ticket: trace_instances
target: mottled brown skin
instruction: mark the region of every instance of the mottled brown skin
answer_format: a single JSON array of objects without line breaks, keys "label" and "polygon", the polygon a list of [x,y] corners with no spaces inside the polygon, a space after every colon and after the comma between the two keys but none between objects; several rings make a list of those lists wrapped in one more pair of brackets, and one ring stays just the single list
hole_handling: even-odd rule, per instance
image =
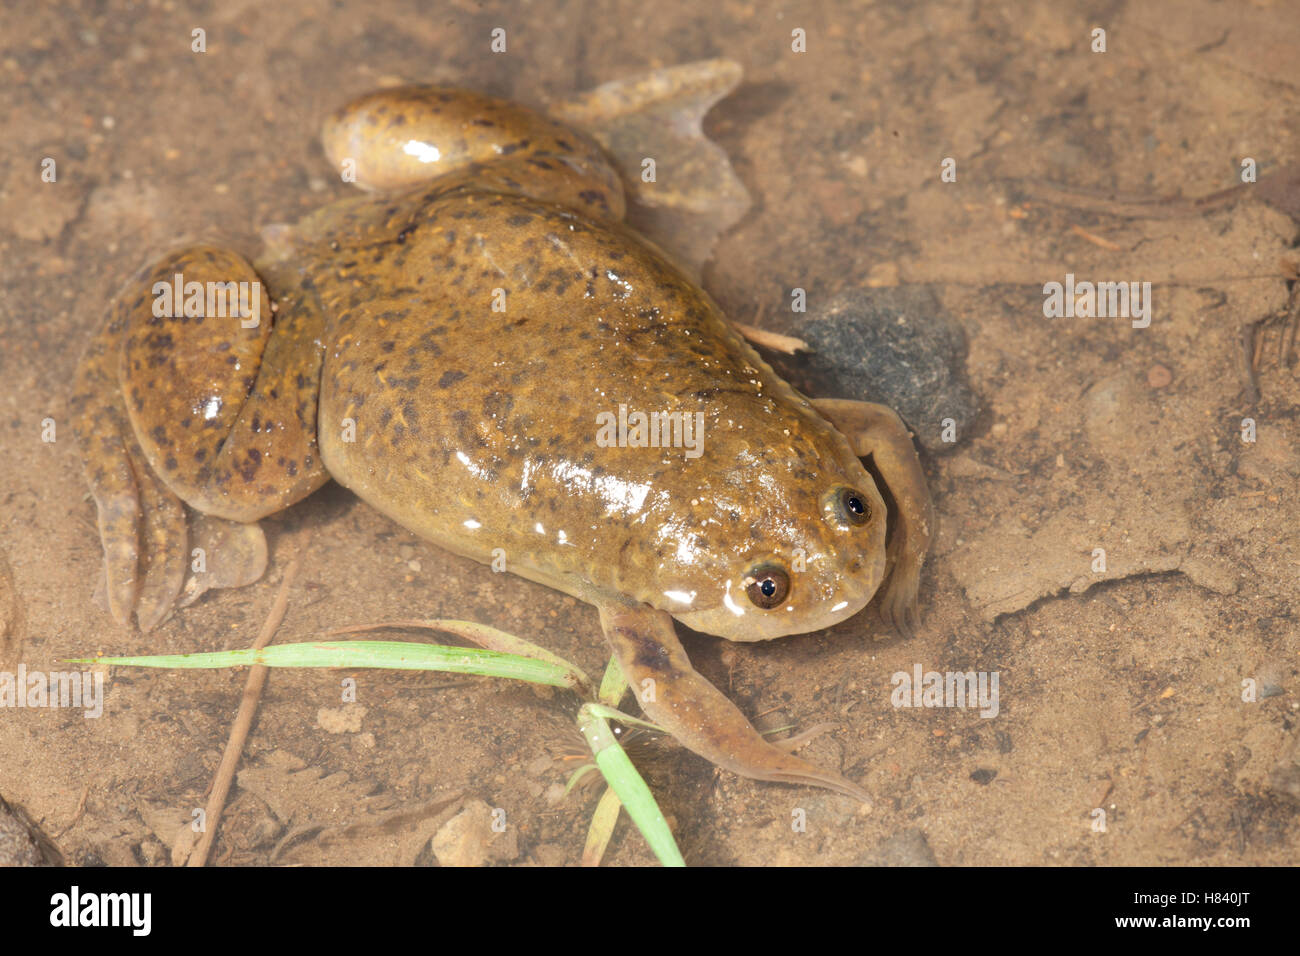
[{"label": "mottled brown skin", "polygon": [[[450,550],[486,562],[503,555],[507,569],[597,606],[607,638],[646,712],[690,748],[723,767],[760,779],[810,783],[866,799],[861,788],[766,742],[727,699],[694,671],[676,638],[672,620],[737,641],[814,631],[854,614],[868,603],[886,574],[886,503],[857,456],[871,454],[898,504],[883,608],[900,623],[915,616],[917,577],[933,524],[924,481],[906,430],[888,410],[843,401],[820,411],[780,379],[732,329],[714,303],[653,245],[619,225],[625,202],[618,177],[586,136],[521,107],[462,91],[406,87],[367,96],[331,117],[323,134],[328,154],[375,194],[339,202],[276,234],[256,270],[232,253],[204,246],[180,251],[137,278],[142,294],[124,294],[82,363],[73,403],[86,470],[100,510],[111,610],[124,623],[134,609],[143,628],[165,616],[186,575],[185,502],[203,515],[247,523],[286,507],[332,477],[409,529]],[[274,323],[243,331],[235,318],[155,318],[149,288],[179,271],[188,279],[261,279],[277,307]],[[682,448],[604,447],[596,442],[598,413],[639,410],[704,414],[702,453],[689,459]],[[775,567],[788,580],[788,593],[766,608],[753,589]]]}]

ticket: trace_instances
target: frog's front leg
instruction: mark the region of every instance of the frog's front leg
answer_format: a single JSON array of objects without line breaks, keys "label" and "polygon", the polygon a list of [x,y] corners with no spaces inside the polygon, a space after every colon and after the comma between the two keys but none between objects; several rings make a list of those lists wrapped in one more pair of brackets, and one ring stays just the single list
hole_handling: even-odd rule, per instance
[{"label": "frog's front leg", "polygon": [[813,399],[812,403],[847,439],[858,457],[871,457],[896,506],[887,550],[889,571],[881,606],[882,616],[906,635],[919,623],[918,601],[919,577],[935,528],[935,516],[924,473],[907,427],[893,410],[883,405],[842,399]]},{"label": "frog's front leg", "polygon": [[694,670],[676,635],[671,615],[642,604],[598,603],[604,633],[645,713],[684,746],[724,769],[755,779],[817,786],[869,802],[866,791],[837,774],[820,769],[765,740],[731,701]]}]

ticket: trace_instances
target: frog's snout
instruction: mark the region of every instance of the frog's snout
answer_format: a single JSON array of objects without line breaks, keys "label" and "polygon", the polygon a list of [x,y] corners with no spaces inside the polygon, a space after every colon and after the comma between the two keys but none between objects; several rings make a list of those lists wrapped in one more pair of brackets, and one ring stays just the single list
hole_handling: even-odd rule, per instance
[{"label": "frog's snout", "polygon": [[822,496],[820,517],[804,527],[805,540],[753,558],[730,571],[718,585],[721,593],[714,602],[699,602],[691,609],[669,610],[677,619],[691,628],[735,641],[753,642],[825,629],[851,617],[866,607],[883,583],[887,568],[885,538],[887,515],[884,500],[865,472],[856,483],[833,486]]}]

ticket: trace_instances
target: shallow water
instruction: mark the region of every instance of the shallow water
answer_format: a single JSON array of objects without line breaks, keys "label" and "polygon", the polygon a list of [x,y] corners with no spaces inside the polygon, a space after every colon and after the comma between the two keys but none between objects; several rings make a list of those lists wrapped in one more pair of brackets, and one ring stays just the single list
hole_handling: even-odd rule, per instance
[{"label": "shallow water", "polygon": [[[207,596],[147,637],[117,627],[91,600],[101,554],[63,404],[77,356],[127,275],[172,247],[203,236],[255,253],[257,231],[344,195],[315,144],[319,119],[347,98],[394,81],[451,83],[536,103],[644,69],[720,55],[742,63],[746,80],[706,121],[752,195],[753,210],[720,241],[703,283],[734,319],[792,335],[843,289],[928,284],[969,336],[968,375],[986,410],[949,453],[927,460],[942,529],[922,587],[924,625],[911,641],[889,634],[869,612],[829,631],[755,647],[687,635],[694,663],[764,728],[837,722],[802,753],[863,783],[877,798],[869,814],[838,795],[738,779],[667,743],[640,756],[692,864],[852,864],[917,838],[939,864],[1293,863],[1300,840],[1285,767],[1293,762],[1300,532],[1292,497],[1300,471],[1295,352],[1277,356],[1289,274],[1297,272],[1296,222],[1254,194],[1204,207],[1149,199],[1206,197],[1239,184],[1242,158],[1256,159],[1261,180],[1298,162],[1300,110],[1291,52],[1300,41],[1300,12],[1279,3],[1226,12],[1207,0],[1116,4],[1103,20],[1035,5],[817,3],[804,7],[546,3],[530,5],[340,3],[321,17],[310,4],[228,5],[203,14],[109,3],[93,13],[5,11],[0,40],[5,179],[0,185],[0,614],[7,668],[49,669],[59,657],[223,649],[252,643],[298,540],[303,562],[277,642],[305,640],[330,627],[396,617],[465,617],[523,634],[598,674],[605,658],[595,613],[568,597],[436,551],[333,485],[267,523],[272,567],[260,584]],[[442,795],[460,790],[506,812],[512,831],[490,851],[500,863],[576,864],[596,792],[549,802],[577,740],[566,696],[483,679],[359,673],[357,704],[343,711],[339,673],[273,672],[212,857],[223,864],[268,863],[284,835],[309,821],[331,827],[426,805],[397,842],[346,840],[281,848],[275,861],[425,862]],[[0,795],[24,806],[73,862],[163,863],[214,773],[245,679],[244,673],[116,671],[109,676],[103,717],[55,708],[0,711]],[[1152,283],[1152,323],[1143,329],[1122,318],[1045,318],[1043,285],[1066,278]],[[927,671],[999,674],[999,712],[893,705],[894,677]],[[622,824],[606,861],[650,863],[644,841]],[[1257,398],[1243,373],[1242,333],[1261,323]],[[807,290],[808,314],[790,312],[793,288]],[[507,29],[507,53],[488,50],[495,26]],[[1090,51],[1095,26],[1107,29],[1107,52]],[[56,160],[57,183],[41,183],[43,158]],[[190,52],[196,27],[206,30],[207,53]],[[807,53],[791,51],[793,29],[806,30]],[[789,826],[796,808],[807,810],[807,832]]]}]

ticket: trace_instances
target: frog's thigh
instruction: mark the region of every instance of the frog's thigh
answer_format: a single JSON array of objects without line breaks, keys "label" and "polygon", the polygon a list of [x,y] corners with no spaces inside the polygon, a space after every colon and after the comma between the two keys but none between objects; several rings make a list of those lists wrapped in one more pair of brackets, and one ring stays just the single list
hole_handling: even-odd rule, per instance
[{"label": "frog's thigh", "polygon": [[[220,290],[198,302],[172,303],[170,314],[154,315],[156,295],[149,290],[128,304],[119,370],[126,411],[149,466],[174,494],[200,512],[238,522],[250,522],[287,507],[324,483],[327,477],[318,458],[315,430],[320,358],[318,314],[309,298],[289,293],[273,328],[268,294],[250,263],[231,251],[198,245],[170,255],[149,272],[146,289],[164,289],[179,274],[187,287]],[[242,304],[255,310],[250,318],[239,314],[241,292]]]},{"label": "frog's thigh", "polygon": [[327,119],[322,130],[322,144],[334,167],[349,170],[356,185],[368,190],[400,190],[466,174],[479,187],[567,205],[597,219],[620,221],[625,210],[622,182],[597,143],[583,133],[525,106],[471,91],[425,86],[405,86],[372,92],[342,107]]},{"label": "frog's thigh", "polygon": [[917,600],[920,573],[935,526],[934,512],[924,474],[907,427],[893,410],[883,405],[841,399],[814,399],[812,403],[848,440],[859,457],[871,457],[897,506],[896,522],[888,545],[890,572],[882,600],[881,610],[886,619],[905,633],[919,622]]},{"label": "frog's thigh", "polygon": [[865,801],[869,799],[864,790],[834,773],[824,771],[766,741],[731,701],[694,670],[675,633],[673,621],[667,613],[642,605],[600,605],[601,622],[607,641],[618,658],[624,674],[646,713],[684,746],[722,768],[752,778],[823,787]]}]

